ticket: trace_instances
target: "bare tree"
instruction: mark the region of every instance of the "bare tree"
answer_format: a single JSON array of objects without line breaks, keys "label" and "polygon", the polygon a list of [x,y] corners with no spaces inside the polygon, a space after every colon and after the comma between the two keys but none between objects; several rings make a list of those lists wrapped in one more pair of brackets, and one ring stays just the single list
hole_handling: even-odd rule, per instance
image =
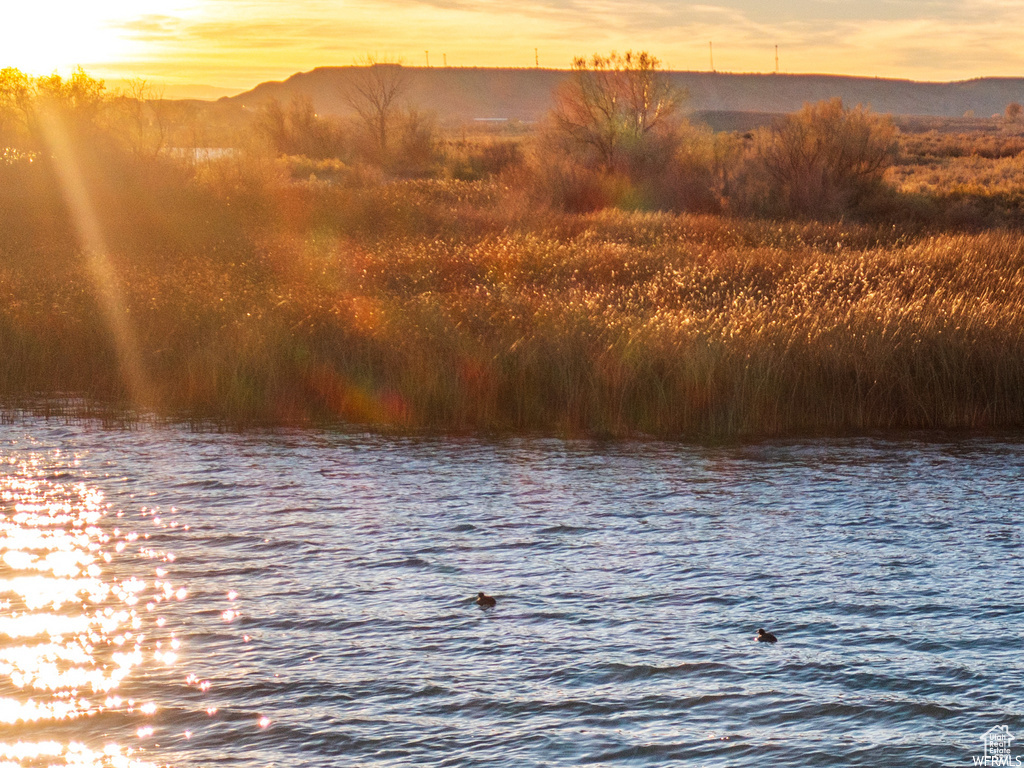
[{"label": "bare tree", "polygon": [[370,136],[380,162],[386,162],[393,126],[399,111],[399,101],[408,86],[408,73],[402,66],[400,61],[391,61],[368,55],[357,62],[358,68],[353,71],[348,87],[343,95],[347,103],[354,109]]},{"label": "bare tree", "polygon": [[138,157],[154,158],[159,155],[166,149],[171,128],[171,108],[163,96],[162,90],[156,90],[144,79],[136,78],[129,81],[124,89],[118,93],[114,99],[114,105],[120,113],[121,117],[119,133],[128,148]]},{"label": "bare tree", "polygon": [[607,170],[637,170],[632,167],[665,135],[670,132],[683,95],[658,72],[660,61],[650,53],[629,51],[622,55],[615,53],[606,56],[596,54],[589,59],[579,57],[574,61],[572,78],[556,93],[552,120],[555,132],[574,154],[591,154],[598,165]]}]

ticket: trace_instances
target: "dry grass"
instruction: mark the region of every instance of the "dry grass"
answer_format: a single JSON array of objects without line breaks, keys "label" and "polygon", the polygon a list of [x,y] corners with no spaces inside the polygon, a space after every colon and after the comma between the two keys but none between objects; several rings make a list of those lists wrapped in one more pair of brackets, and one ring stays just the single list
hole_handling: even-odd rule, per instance
[{"label": "dry grass", "polygon": [[956,192],[963,194],[986,196],[997,194],[1019,194],[1024,188],[1024,155],[996,158],[974,156],[931,158],[913,163],[902,164],[891,169],[888,178],[900,192],[923,194],[948,194]]},{"label": "dry grass", "polygon": [[[410,430],[547,432],[709,438],[898,429],[1024,426],[1024,233],[983,226],[1024,220],[1020,162],[1003,142],[987,161],[960,151],[952,138],[923,142],[891,176],[898,189],[875,201],[877,221],[914,219],[914,226],[735,219],[722,216],[615,211],[571,215],[539,204],[537,191],[523,187],[518,144],[491,143],[448,147],[454,180],[401,181],[366,166],[238,151],[192,167],[145,143],[119,141],[114,116],[80,106],[70,94],[64,111],[70,137],[62,157],[40,120],[22,125],[22,150],[0,154],[0,401],[8,406],[73,398],[160,417],[233,426],[355,423]],[[728,142],[707,155],[723,188],[757,182],[725,169],[749,151],[719,152]],[[65,200],[73,165],[81,170],[75,206]]]},{"label": "dry grass", "polygon": [[[150,408],[166,417],[237,425],[353,422],[417,430],[542,431],[699,437],[754,436],[909,428],[1019,427],[1024,420],[1024,235],[1003,231],[911,237],[885,227],[743,221],[719,217],[615,212],[576,216],[535,212],[497,183],[404,182],[352,187],[253,181],[225,171],[190,186],[177,205],[207,217],[185,233],[119,224],[110,208],[111,256],[152,393]],[[69,234],[34,230],[3,233],[0,243],[0,388],[6,399],[73,393],[107,402],[128,402],[114,342],[98,305],[97,289]]]},{"label": "dry grass", "polygon": [[930,228],[953,226],[974,231],[996,227],[1020,227],[1024,222],[1024,143],[1024,137],[1015,132],[1019,127],[1005,125],[997,121],[986,121],[987,131],[974,134],[929,132],[921,134],[906,134],[901,137],[902,149],[900,162],[888,170],[886,178],[891,190],[889,203],[896,218],[915,219]]}]

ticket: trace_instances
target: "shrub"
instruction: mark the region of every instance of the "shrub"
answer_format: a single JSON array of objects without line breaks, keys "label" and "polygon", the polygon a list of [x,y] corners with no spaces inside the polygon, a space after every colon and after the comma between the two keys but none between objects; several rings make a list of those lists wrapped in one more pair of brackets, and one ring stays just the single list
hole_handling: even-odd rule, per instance
[{"label": "shrub", "polygon": [[774,128],[760,132],[757,138],[757,154],[760,166],[772,181],[772,194],[792,213],[815,215],[837,215],[849,210],[879,188],[885,172],[894,161],[896,152],[896,131],[889,118],[876,115],[862,106],[847,110],[839,99],[805,105],[800,112],[786,117]]},{"label": "shrub", "polygon": [[528,163],[529,175],[528,184],[539,201],[558,210],[580,213],[614,207],[626,210],[660,210],[716,212],[721,209],[724,173],[716,164],[716,138],[682,125],[649,157],[658,156],[659,162],[625,168],[608,168],[601,164],[591,164],[559,151],[557,146],[541,139]]},{"label": "shrub", "polygon": [[610,207],[636,208],[637,199],[633,185],[625,175],[599,168],[590,167],[571,158],[561,157],[542,150],[531,159],[529,176],[527,184],[537,201],[554,209],[571,213],[586,213]]},{"label": "shrub", "polygon": [[483,179],[511,171],[521,166],[524,160],[521,141],[512,139],[495,140],[488,138],[470,141],[464,140],[456,142],[450,142],[445,149],[445,164],[452,178],[469,181]]},{"label": "shrub", "polygon": [[286,110],[277,100],[270,101],[261,109],[255,124],[257,133],[266,139],[277,154],[303,156],[316,160],[348,157],[346,138],[340,126],[332,120],[317,115],[310,100],[306,98],[294,98]]},{"label": "shrub", "polygon": [[396,174],[407,177],[427,177],[435,175],[440,161],[438,131],[436,121],[432,115],[409,108],[405,112],[398,126],[397,146],[392,152],[387,167]]}]

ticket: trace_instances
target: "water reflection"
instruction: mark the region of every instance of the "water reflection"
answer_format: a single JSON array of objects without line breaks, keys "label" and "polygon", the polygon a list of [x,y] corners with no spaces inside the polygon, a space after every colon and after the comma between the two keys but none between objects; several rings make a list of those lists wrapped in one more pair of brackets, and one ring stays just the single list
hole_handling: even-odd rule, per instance
[{"label": "water reflection", "polygon": [[[0,463],[0,754],[3,766],[148,766],[136,741],[154,735],[155,702],[134,699],[123,690],[128,679],[147,665],[175,665],[179,643],[158,615],[160,602],[185,598],[185,591],[170,582],[162,566],[155,569],[156,578],[148,581],[125,569],[140,568],[135,553],[125,551],[141,537],[116,525],[123,513],[111,511],[98,490],[49,471],[44,457],[18,457]],[[71,720],[107,714],[104,743],[93,744],[81,739],[81,734],[62,726]],[[157,552],[146,550],[150,557],[165,559]],[[63,730],[66,738],[53,738]]]},{"label": "water reflection", "polygon": [[[114,432],[33,422],[15,428],[0,424],[0,768],[265,766],[576,765],[595,763],[806,766],[967,763],[990,727],[1024,730],[1016,681],[1024,677],[1020,645],[1024,442],[968,441],[963,446],[866,440],[703,448],[644,443],[594,446],[554,441],[413,440],[339,435],[208,435],[167,428]],[[482,613],[472,602],[480,588],[498,595],[498,609]],[[761,625],[778,633],[779,644],[763,647],[752,638]]]}]

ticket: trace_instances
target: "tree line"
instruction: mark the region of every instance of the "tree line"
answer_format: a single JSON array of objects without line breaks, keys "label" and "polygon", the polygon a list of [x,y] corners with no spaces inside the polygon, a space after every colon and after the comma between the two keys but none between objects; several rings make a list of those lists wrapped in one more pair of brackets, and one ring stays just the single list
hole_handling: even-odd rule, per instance
[{"label": "tree line", "polygon": [[[687,122],[684,112],[686,94],[673,87],[660,70],[660,60],[645,51],[576,58],[570,76],[554,95],[554,107],[538,128],[521,137],[460,141],[444,134],[434,117],[404,106],[408,72],[399,63],[366,57],[343,95],[353,115],[349,120],[318,114],[309,99],[266,103],[226,141],[242,151],[291,158],[299,176],[351,178],[354,168],[374,169],[385,177],[445,177],[473,179],[497,175],[553,208],[577,213],[607,207],[722,212],[738,214],[836,216],[863,208],[884,193],[883,176],[897,154],[897,133],[890,119],[860,107],[848,108],[837,99],[810,105],[768,127],[744,134],[717,134]],[[56,119],[84,146],[115,145],[138,157],[167,157],[187,146],[198,146],[208,132],[197,126],[197,106],[159,99],[141,82],[111,95],[100,81],[79,70],[69,76],[32,77],[10,68],[0,71],[0,145],[10,163],[17,155],[46,154],[45,125]]]},{"label": "tree line", "polygon": [[401,64],[365,58],[343,97],[357,117],[347,131],[341,121],[316,115],[309,99],[297,99],[286,107],[275,101],[264,106],[255,125],[279,154],[368,163],[400,175],[462,174],[470,176],[501,172],[555,208],[577,212],[614,207],[768,214],[839,215],[858,208],[882,191],[884,174],[897,155],[896,131],[890,119],[861,107],[847,108],[839,99],[813,104],[767,128],[746,134],[719,134],[691,125],[684,116],[686,94],[671,85],[659,70],[660,61],[648,52],[626,52],[575,59],[570,76],[554,95],[554,108],[529,140],[481,142],[464,155],[448,151],[434,119],[401,107],[408,80]]}]

